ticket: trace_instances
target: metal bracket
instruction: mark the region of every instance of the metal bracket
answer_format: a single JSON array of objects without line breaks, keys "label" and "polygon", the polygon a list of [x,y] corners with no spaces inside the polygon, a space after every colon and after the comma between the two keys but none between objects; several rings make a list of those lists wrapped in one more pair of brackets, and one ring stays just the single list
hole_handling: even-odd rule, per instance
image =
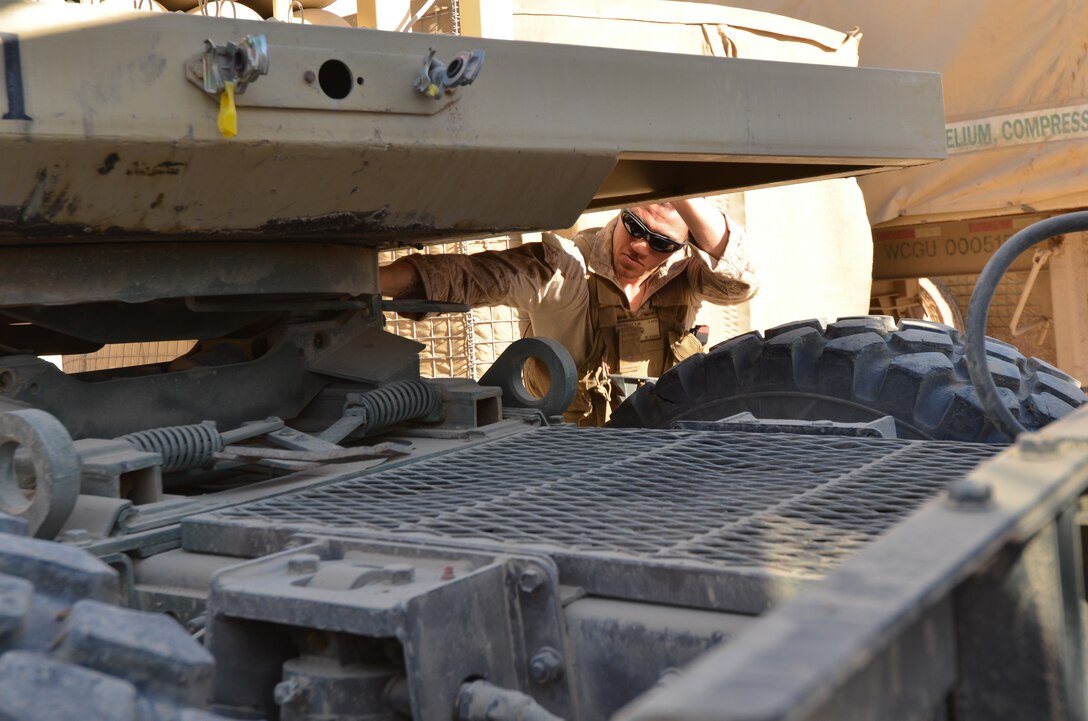
[{"label": "metal bracket", "polygon": [[[569,351],[559,343],[551,339],[539,337],[531,337],[517,340],[507,348],[479,380],[481,386],[495,385],[503,390],[503,407],[536,409],[548,416],[562,414],[570,404],[577,389],[577,370]],[[522,370],[528,358],[535,358],[547,367],[550,384],[543,398],[537,398],[529,393],[525,387],[522,375]]]},{"label": "metal bracket", "polygon": [[1041,269],[1056,251],[1049,248],[1041,248],[1034,251],[1032,266],[1009,325],[1010,332],[1014,338],[1036,328],[1042,327],[1037,343],[1043,343],[1053,322],[1051,318],[1044,316],[1033,322],[1020,328],[1020,320]]},{"label": "metal bracket", "polygon": [[673,423],[671,428],[679,430],[790,433],[809,435],[836,435],[856,437],[898,438],[893,416],[884,416],[869,422],[850,423],[825,420],[765,419],[756,417],[749,412],[742,412],[717,421],[680,420]]},{"label": "metal bracket", "polygon": [[[321,689],[324,684],[304,650],[269,651],[270,640],[305,628],[309,639],[324,639],[314,647],[334,646],[344,636],[376,642],[397,638],[396,654],[385,651],[348,667],[326,660],[340,676],[361,668],[385,669],[390,657],[396,660],[384,673],[402,679],[401,705],[415,718],[451,718],[464,678],[488,678],[500,686],[529,693],[549,712],[576,718],[568,644],[558,592],[558,571],[550,558],[528,554],[500,555],[419,545],[305,535],[296,537],[292,548],[220,571],[212,580],[208,603],[207,645],[228,666],[237,659],[260,659],[245,678],[218,685],[213,694],[221,708],[236,708],[254,698],[269,698],[268,680],[305,675],[313,692],[307,698],[291,686],[276,686],[275,701],[301,718],[338,700]],[[275,711],[265,700],[262,714]],[[450,623],[452,609],[456,609],[458,623]],[[356,641],[359,649],[368,641]]]},{"label": "metal bracket", "polygon": [[233,83],[235,94],[243,94],[247,85],[269,72],[270,60],[266,35],[246,35],[239,43],[229,42],[218,46],[211,39],[205,40],[205,51],[189,60],[185,64],[186,77],[208,94],[217,98],[229,82]]}]

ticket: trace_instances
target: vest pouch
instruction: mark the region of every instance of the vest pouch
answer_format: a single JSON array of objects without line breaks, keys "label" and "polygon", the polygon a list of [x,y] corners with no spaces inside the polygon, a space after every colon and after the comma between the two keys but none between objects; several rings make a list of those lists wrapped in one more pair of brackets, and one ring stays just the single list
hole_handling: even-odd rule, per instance
[{"label": "vest pouch", "polygon": [[670,350],[674,363],[678,363],[691,356],[698,354],[704,350],[703,344],[691,332],[684,332],[678,340],[671,344]]},{"label": "vest pouch", "polygon": [[578,387],[574,400],[565,413],[564,418],[567,422],[582,426],[601,426],[609,420],[612,408],[611,398],[612,394],[612,385],[608,376],[600,365],[596,365],[584,373],[579,380]]},{"label": "vest pouch", "polygon": [[658,377],[662,371],[664,340],[662,336],[659,319],[654,315],[642,318],[623,320],[616,324],[618,343],[619,368],[613,371],[622,376],[649,377]]}]

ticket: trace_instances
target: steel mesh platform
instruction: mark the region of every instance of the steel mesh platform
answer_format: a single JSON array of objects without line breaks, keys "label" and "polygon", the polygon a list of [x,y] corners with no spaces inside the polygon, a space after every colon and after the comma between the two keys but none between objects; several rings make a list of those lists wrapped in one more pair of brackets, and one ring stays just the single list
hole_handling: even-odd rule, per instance
[{"label": "steel mesh platform", "polygon": [[946,485],[1002,449],[992,445],[777,434],[579,428],[562,427],[542,429],[316,489],[254,502],[189,520],[218,526],[343,529],[456,543],[496,542],[540,549],[570,557],[627,557],[643,562],[686,562],[732,569],[748,567],[801,577],[821,576],[916,509]]}]

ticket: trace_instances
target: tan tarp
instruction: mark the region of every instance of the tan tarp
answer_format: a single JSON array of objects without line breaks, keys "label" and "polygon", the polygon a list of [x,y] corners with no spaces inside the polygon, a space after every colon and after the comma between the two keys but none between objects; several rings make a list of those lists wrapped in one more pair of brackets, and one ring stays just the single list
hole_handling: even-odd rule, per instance
[{"label": "tan tarp", "polygon": [[514,0],[514,37],[524,40],[670,52],[854,66],[857,62],[857,42],[852,35],[791,18],[766,13],[696,2],[671,2],[663,0]]},{"label": "tan tarp", "polygon": [[861,65],[939,71],[943,77],[949,158],[942,163],[860,179],[873,224],[891,221],[910,223],[952,217],[983,217],[1003,214],[1088,207],[1088,40],[1088,4],[1081,0],[914,0],[892,3],[869,0],[730,0],[729,4],[767,11],[838,28],[859,26],[864,36],[861,45]]}]

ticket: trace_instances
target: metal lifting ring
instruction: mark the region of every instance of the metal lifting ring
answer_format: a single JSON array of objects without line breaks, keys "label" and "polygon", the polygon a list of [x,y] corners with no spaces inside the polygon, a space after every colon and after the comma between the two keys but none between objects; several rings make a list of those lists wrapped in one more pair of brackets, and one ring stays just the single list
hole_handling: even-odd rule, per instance
[{"label": "metal lifting ring", "polygon": [[[53,416],[36,408],[0,413],[0,512],[20,517],[27,521],[31,534],[37,537],[51,539],[57,535],[74,508],[79,494],[81,475],[81,463],[70,436],[64,426]],[[26,451],[34,472],[33,494],[28,497],[20,485],[15,465],[15,453],[20,447]]]},{"label": "metal lifting ring", "polygon": [[[480,385],[498,386],[503,390],[502,401],[505,406],[540,410],[546,417],[562,414],[572,402],[577,386],[577,370],[569,351],[559,343],[549,338],[531,337],[521,339],[510,345],[479,380]],[[534,358],[546,365],[550,380],[549,388],[542,398],[538,398],[528,392],[525,387],[522,375],[523,366],[529,358]]]}]

